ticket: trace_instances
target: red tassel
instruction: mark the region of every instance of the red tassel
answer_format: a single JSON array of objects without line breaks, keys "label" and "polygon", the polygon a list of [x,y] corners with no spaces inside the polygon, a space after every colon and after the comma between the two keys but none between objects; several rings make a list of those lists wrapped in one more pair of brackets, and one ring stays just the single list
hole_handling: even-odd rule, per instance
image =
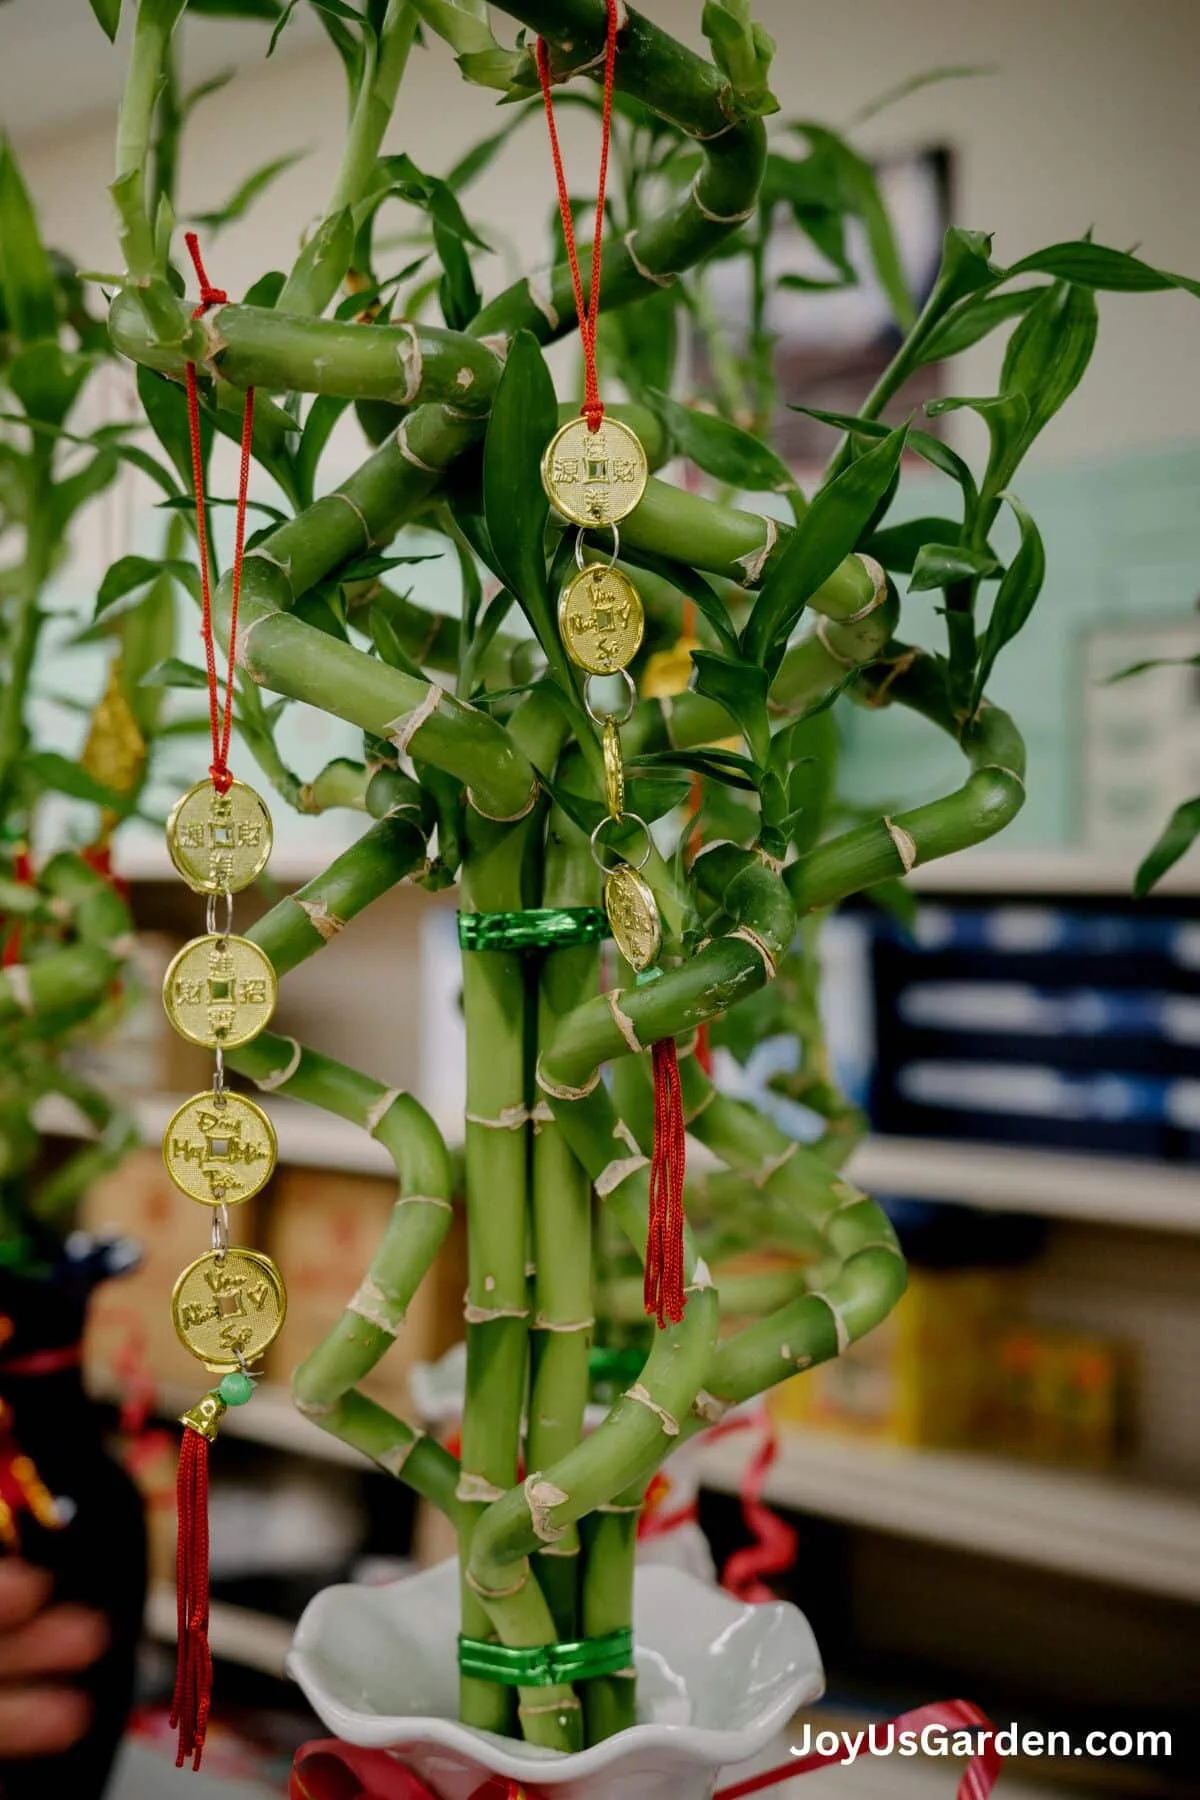
[{"label": "red tassel", "polygon": [[649,1182],[649,1227],[645,1265],[644,1302],[647,1315],[655,1317],[659,1328],[682,1321],[685,1305],[683,1286],[683,1192],[686,1162],[686,1134],[675,1041],[666,1037],[652,1045],[655,1126],[653,1152]]},{"label": "red tassel", "polygon": [[179,1732],[176,1766],[181,1768],[190,1754],[194,1771],[200,1767],[211,1702],[212,1661],[208,1638],[209,1604],[208,1441],[200,1432],[185,1426],[180,1452],[177,1483],[177,1670],[170,1722]]}]

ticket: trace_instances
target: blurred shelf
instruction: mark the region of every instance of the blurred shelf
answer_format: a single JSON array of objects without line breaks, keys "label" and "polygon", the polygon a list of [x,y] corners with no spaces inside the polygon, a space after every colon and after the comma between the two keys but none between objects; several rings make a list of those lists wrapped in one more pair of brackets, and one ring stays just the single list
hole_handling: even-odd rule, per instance
[{"label": "blurred shelf", "polygon": [[[214,1600],[210,1608],[209,1640],[213,1656],[280,1678],[285,1675],[285,1658],[290,1648],[294,1627],[282,1619]],[[157,1584],[149,1591],[144,1624],[147,1635],[159,1642],[175,1644],[177,1630],[176,1595],[168,1584]]]},{"label": "blurred shelf", "polygon": [[[795,1430],[781,1433],[779,1457],[765,1480],[764,1496],[769,1502],[844,1522],[1200,1605],[1200,1499],[1114,1475],[1047,1468],[1031,1463],[943,1451],[905,1449]],[[707,1487],[737,1493],[749,1453],[736,1439],[725,1439],[704,1449],[699,1477]]]},{"label": "blurred shelf", "polygon": [[[985,845],[915,868],[907,883],[919,893],[979,894],[988,897],[1107,895],[1133,907],[1133,877],[1140,860],[1140,853],[1117,854],[1074,848],[1016,850],[991,848]],[[1154,891],[1156,896],[1200,896],[1200,853],[1192,852],[1166,874]]]},{"label": "blurred shelf", "polygon": [[1146,1160],[1097,1156],[985,1143],[875,1136],[858,1146],[846,1170],[858,1184],[871,1192],[1089,1222],[1200,1235],[1200,1170],[1190,1165],[1169,1166]]},{"label": "blurred shelf", "polygon": [[[869,1192],[1128,1227],[1200,1236],[1200,1171],[1188,1165],[1168,1166],[1151,1161],[1019,1148],[996,1144],[875,1136],[864,1141],[856,1150],[846,1172]],[[263,1102],[276,1125],[281,1163],[353,1173],[392,1174],[395,1168],[386,1150],[363,1129],[296,1102],[270,1098]],[[173,1111],[186,1096],[149,1096],[134,1103],[143,1138],[149,1146],[158,1142]],[[66,1136],[88,1135],[84,1122],[67,1103],[53,1099],[38,1106],[35,1116],[41,1130]],[[438,1119],[439,1126],[451,1142],[461,1121]],[[704,1162],[703,1146],[695,1146],[695,1167]]]}]

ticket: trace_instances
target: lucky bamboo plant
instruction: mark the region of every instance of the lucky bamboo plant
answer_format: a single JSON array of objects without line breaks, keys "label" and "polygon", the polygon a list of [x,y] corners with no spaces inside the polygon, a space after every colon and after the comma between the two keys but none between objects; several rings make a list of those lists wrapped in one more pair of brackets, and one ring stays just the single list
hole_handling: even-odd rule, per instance
[{"label": "lucky bamboo plant", "polygon": [[[136,811],[148,774],[163,695],[142,680],[173,648],[172,578],[166,567],[126,557],[107,572],[101,591],[121,604],[100,622],[75,616],[51,591],[69,564],[72,534],[89,506],[106,493],[126,461],[168,478],[118,421],[97,424],[88,404],[100,370],[114,365],[104,319],[88,310],[83,280],[66,257],[46,247],[14,150],[0,140],[0,652],[0,1121],[0,1257],[6,1267],[32,1272],[54,1265],[78,1195],[137,1140],[131,1117],[73,1064],[73,1051],[115,1021],[129,984],[120,985],[131,940],[128,909],[111,877],[110,844],[122,821]],[[49,1168],[39,1103],[63,1099],[83,1115],[94,1139],[64,1164]],[[55,668],[63,650],[91,642],[97,674],[84,686],[61,679]],[[79,759],[62,753],[50,708],[85,715]],[[58,805],[60,843],[38,843],[43,814]],[[167,527],[168,549],[179,531]]]},{"label": "lucky bamboo plant", "polygon": [[[1011,485],[1027,449],[1085,372],[1096,330],[1095,290],[1196,286],[1085,238],[998,264],[986,235],[951,229],[933,289],[913,307],[863,158],[816,125],[768,148],[770,42],[741,0],[706,0],[707,62],[629,7],[619,6],[615,138],[628,178],[614,195],[604,255],[602,361],[629,396],[609,413],[635,427],[655,467],[682,451],[724,485],[724,499],[654,476],[621,530],[621,557],[648,611],[637,702],[621,732],[629,809],[657,825],[645,873],[663,922],[662,978],[640,986],[626,968],[601,992],[599,946],[463,949],[466,1032],[467,1382],[460,1458],[364,1396],[356,1384],[390,1348],[451,1221],[452,1163],[436,1126],[415,1100],[288,1038],[265,1033],[227,1059],[261,1088],[330,1110],[372,1133],[395,1158],[400,1198],[384,1241],[336,1330],[295,1374],[297,1406],[445,1512],[461,1543],[463,1635],[519,1649],[601,1637],[630,1625],[636,1521],[646,1484],[677,1444],[772,1385],[840,1352],[882,1320],[904,1288],[904,1266],[886,1215],[840,1172],[853,1134],[818,1061],[811,924],[824,908],[1001,831],[1025,797],[1019,729],[984,692],[996,659],[1027,620],[1043,582],[1043,543]],[[282,977],[396,883],[457,884],[462,912],[480,918],[597,905],[601,882],[587,839],[605,815],[601,740],[554,619],[574,540],[548,509],[538,465],[573,396],[557,397],[541,348],[574,329],[572,282],[563,263],[483,299],[474,273],[480,243],[458,196],[508,135],[501,130],[442,180],[382,146],[409,61],[447,41],[465,78],[519,104],[537,94],[534,33],[564,94],[583,92],[604,65],[606,0],[312,0],[348,74],[350,125],[327,208],[288,272],[265,273],[247,297],[194,316],[173,263],[173,215],[154,194],[150,149],[182,0],[139,0],[112,186],[126,268],[109,310],[113,344],[141,369],[152,422],[169,445],[187,362],[199,368],[207,419],[236,433],[243,389],[257,390],[254,450],[288,512],[251,541],[241,583],[238,703],[254,754],[280,793],[303,810],[356,805],[372,816],[358,843],[251,929]],[[760,309],[747,348],[711,357],[726,418],[672,396],[672,337],[685,315],[705,329],[705,272],[715,257],[744,254],[762,277],[762,241],[785,206],[838,269],[846,218],[861,217],[904,333],[888,369],[854,416],[827,420],[839,436],[825,476],[808,496],[763,439],[770,349]],[[617,1229],[639,1256],[647,1242],[651,1045],[676,1041],[688,1132],[709,1151],[709,1172],[690,1184],[684,1317],[652,1335],[643,1364],[593,1434],[582,1434],[596,1302],[595,1241]],[[833,699],[912,708],[961,747],[967,770],[961,787],[915,809],[837,830],[830,807]],[[691,1051],[701,1025],[724,1020],[727,1040],[762,1006],[759,1029],[804,1031],[811,1089],[832,1123],[807,1147],[714,1085]],[[606,1737],[634,1720],[632,1670],[512,1690],[465,1669],[462,1718],[561,1751]],[[991,449],[980,471],[912,420],[880,421],[909,374],[1013,322],[995,395],[941,400],[985,419]],[[275,719],[289,701],[315,706],[364,732],[364,756],[302,779],[275,749]],[[440,534],[462,577],[459,615],[435,614],[390,584],[411,524]],[[102,947],[65,948],[30,972],[27,1009],[92,995],[112,974]],[[747,1240],[793,1251],[787,1270],[737,1284],[742,1328],[725,1335],[712,1259]],[[893,526],[886,518],[912,457],[947,477],[946,515]],[[352,405],[374,449],[345,483],[322,492],[318,464],[335,421]],[[696,616],[688,691],[651,696],[647,661],[677,639],[683,598]],[[947,640],[927,650],[899,637],[903,587],[941,590]],[[382,249],[381,209],[398,201],[424,218],[420,253]],[[221,5],[286,25],[293,5]],[[512,46],[494,37],[488,12],[523,27]],[[418,312],[436,296],[444,324],[399,310],[402,289]],[[736,497],[773,490],[785,503],[761,513]],[[218,630],[228,627],[229,577],[217,593]],[[92,4],[113,31],[120,0]]]}]

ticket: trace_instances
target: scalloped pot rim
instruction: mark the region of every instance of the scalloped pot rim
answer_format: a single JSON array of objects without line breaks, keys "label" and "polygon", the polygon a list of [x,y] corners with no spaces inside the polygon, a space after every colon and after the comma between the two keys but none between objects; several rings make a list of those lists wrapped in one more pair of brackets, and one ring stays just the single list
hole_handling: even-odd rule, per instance
[{"label": "scalloped pot rim", "polygon": [[[597,1776],[637,1778],[640,1766],[649,1780],[627,1792],[684,1793],[676,1784],[662,1789],[661,1778],[693,1772],[687,1794],[708,1794],[714,1772],[761,1754],[800,1706],[816,1701],[825,1686],[820,1655],[809,1624],[799,1610],[785,1601],[748,1606],[682,1571],[657,1564],[639,1567],[635,1595],[635,1630],[640,1704],[651,1716],[616,1736],[568,1757],[467,1726],[451,1715],[457,1708],[456,1634],[459,1593],[457,1564],[451,1561],[384,1587],[337,1585],[314,1597],[298,1624],[286,1666],[327,1728],[342,1740],[364,1748],[406,1750],[419,1773],[428,1753],[451,1751],[457,1767],[524,1780],[545,1790]],[[397,1690],[415,1694],[423,1710],[410,1714],[391,1710]]]}]

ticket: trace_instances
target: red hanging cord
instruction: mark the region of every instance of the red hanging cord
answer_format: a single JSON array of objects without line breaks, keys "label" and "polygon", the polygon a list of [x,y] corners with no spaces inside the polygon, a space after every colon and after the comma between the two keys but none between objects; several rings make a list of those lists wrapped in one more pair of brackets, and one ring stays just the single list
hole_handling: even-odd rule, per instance
[{"label": "red hanging cord", "polygon": [[[211,1702],[212,1660],[208,1637],[209,1604],[208,1439],[185,1421],[177,1475],[177,1665],[170,1723],[179,1730],[177,1768],[190,1756],[194,1771],[200,1768]],[[185,371],[188,421],[197,534],[199,543],[202,608],[201,635],[205,650],[212,748],[211,779],[217,793],[227,793],[233,779],[228,766],[234,702],[238,613],[241,587],[253,423],[254,391],[245,390],[231,585],[230,626],[223,707],[219,687],[212,615],[212,592],[196,365],[188,360]],[[184,236],[199,281],[200,299],[191,317],[197,320],[228,297],[209,282],[194,232]]]},{"label": "red hanging cord", "polygon": [[590,287],[586,302],[578,257],[572,212],[554,115],[549,50],[544,38],[537,41],[537,66],[543,95],[568,262],[573,282],[585,370],[585,397],[581,412],[593,432],[599,428],[605,410],[599,394],[595,347],[600,298],[602,243],[605,215],[605,195],[611,131],[611,121],[618,22],[617,0],[607,0],[607,19],[601,148],[597,191]]},{"label": "red hanging cord", "polygon": [[683,1281],[683,1194],[686,1160],[686,1131],[675,1041],[670,1036],[652,1044],[654,1087],[654,1140],[649,1182],[649,1226],[644,1277],[644,1304],[647,1315],[655,1317],[659,1328],[682,1321],[685,1305]]},{"label": "red hanging cord", "polygon": [[[246,389],[241,440],[241,458],[236,512],[234,557],[232,566],[229,638],[223,712],[220,701],[212,618],[212,600],[197,378],[195,364],[189,361],[185,370],[186,392],[197,533],[199,542],[202,607],[201,637],[205,647],[213,760],[209,770],[215,790],[225,794],[233,781],[227,763],[231,738],[238,615],[241,586],[253,423],[254,389]],[[197,235],[189,231],[184,237],[200,285],[200,300],[192,315],[193,320],[203,317],[211,307],[226,304],[227,293],[212,286],[203,267]]]},{"label": "red hanging cord", "polygon": [[212,1660],[208,1637],[209,1600],[208,1441],[200,1432],[185,1426],[180,1453],[177,1483],[177,1667],[170,1722],[179,1732],[176,1766],[181,1767],[190,1755],[193,1771],[200,1768],[211,1702]]}]

